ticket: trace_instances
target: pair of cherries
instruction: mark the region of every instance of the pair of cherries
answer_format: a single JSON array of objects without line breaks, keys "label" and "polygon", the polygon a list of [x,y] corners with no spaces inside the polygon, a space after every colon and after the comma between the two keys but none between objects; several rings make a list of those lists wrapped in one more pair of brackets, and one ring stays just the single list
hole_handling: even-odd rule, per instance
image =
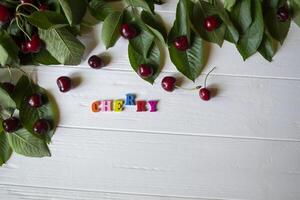
[{"label": "pair of cherries", "polygon": [[[161,82],[161,85],[163,89],[169,92],[173,92],[176,88],[181,88],[178,86],[176,86],[176,78],[171,76],[167,76],[163,78]],[[193,89],[199,89],[200,87],[199,94],[200,98],[205,101],[209,101],[211,98],[211,93],[209,89],[206,86],[207,79],[210,74],[215,68],[214,68],[206,75],[204,83],[204,87],[202,88],[199,86]],[[182,89],[184,89],[183,87]]]},{"label": "pair of cherries", "polygon": [[[16,117],[11,117],[3,121],[2,124],[3,130],[7,132],[8,133],[12,133],[16,131],[20,128],[21,128],[21,124],[20,120]],[[36,134],[43,135],[47,133],[51,130],[51,126],[49,121],[45,119],[38,119],[33,126],[33,130]],[[32,94],[27,100],[28,105],[33,108],[38,108],[44,105],[43,95],[39,93],[34,93],[36,94]],[[11,94],[14,91],[15,87],[13,84],[9,83],[3,83],[4,88],[7,92]]]}]

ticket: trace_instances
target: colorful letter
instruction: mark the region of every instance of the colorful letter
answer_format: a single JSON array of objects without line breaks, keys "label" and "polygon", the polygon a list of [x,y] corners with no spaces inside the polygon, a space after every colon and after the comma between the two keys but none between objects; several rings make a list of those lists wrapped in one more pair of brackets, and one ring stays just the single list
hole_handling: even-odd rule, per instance
[{"label": "colorful letter", "polygon": [[101,111],[108,112],[112,111],[112,102],[114,101],[110,100],[104,100],[103,102],[102,100],[101,107]]},{"label": "colorful letter", "polygon": [[150,112],[156,112],[157,110],[157,108],[158,100],[150,100],[152,101],[148,101],[148,102],[150,106]]},{"label": "colorful letter", "polygon": [[135,105],[135,100],[136,96],[133,94],[126,94],[126,105]]},{"label": "colorful letter", "polygon": [[114,106],[113,107],[115,112],[121,112],[123,110],[123,106],[124,102],[123,100],[115,100],[114,102]]},{"label": "colorful letter", "polygon": [[140,101],[136,101],[137,108],[137,112],[146,112],[147,110],[146,106],[147,102],[143,100],[138,100]]},{"label": "colorful letter", "polygon": [[101,101],[95,101],[94,103],[93,101],[91,108],[92,106],[92,111],[95,112],[100,112],[101,108],[100,110]]}]

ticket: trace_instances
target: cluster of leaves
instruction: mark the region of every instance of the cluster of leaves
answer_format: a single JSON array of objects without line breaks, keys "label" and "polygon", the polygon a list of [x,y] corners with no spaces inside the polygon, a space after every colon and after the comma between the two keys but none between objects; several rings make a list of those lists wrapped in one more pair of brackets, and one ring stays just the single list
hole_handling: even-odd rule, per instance
[{"label": "cluster of leaves", "polygon": [[[55,64],[76,65],[80,63],[85,47],[76,37],[80,32],[80,28],[87,9],[87,4],[85,0],[78,0],[74,1],[68,0],[38,0],[33,4],[27,3],[23,4],[18,0],[4,0],[0,3],[10,9],[12,18],[9,22],[1,25],[0,28],[0,53],[6,56],[0,56],[0,64],[4,67],[8,65],[15,67],[21,64],[44,64],[48,65]],[[30,40],[34,34],[37,34],[42,41],[43,45],[41,51],[34,53],[23,53],[21,50],[21,42]],[[38,8],[38,4],[44,4],[47,6],[47,10],[41,10]]]},{"label": "cluster of leaves", "polygon": [[[300,26],[300,4],[298,0],[225,0],[223,4],[217,0],[179,0],[176,13],[176,18],[173,26],[166,39],[166,32],[161,20],[154,11],[154,4],[163,2],[140,0],[126,0],[127,5],[126,9],[115,11],[107,8],[108,2],[96,0],[92,0],[90,5],[95,5],[98,1],[98,6],[103,8],[107,11],[105,16],[101,15],[101,20],[104,20],[102,36],[103,41],[107,48],[113,47],[120,35],[119,30],[122,23],[133,23],[139,30],[141,34],[135,39],[129,41],[128,53],[130,62],[132,67],[136,71],[139,64],[148,63],[154,66],[155,72],[154,76],[146,80],[152,83],[160,71],[162,62],[161,59],[161,47],[167,42],[172,62],[181,73],[193,81],[199,76],[206,62],[205,49],[205,41],[213,43],[222,46],[224,40],[234,43],[244,60],[245,60],[257,52],[270,62],[277,51],[278,43],[282,44],[288,33],[292,19]],[[207,31],[203,25],[206,18],[211,16],[217,17],[221,23],[215,31]],[[173,43],[176,38],[182,36],[187,36],[190,47],[187,51],[182,51],[175,48]],[[277,10],[284,6],[288,8],[292,16],[289,20],[282,22],[277,19]]]},{"label": "cluster of leaves", "polygon": [[[8,91],[4,85],[0,83],[0,100],[1,104],[0,109],[0,164],[1,167],[10,157],[13,151],[19,154],[32,157],[42,157],[51,155],[48,146],[54,133],[57,122],[57,112],[56,107],[51,100],[44,89],[34,83],[26,76],[21,76],[13,91]],[[16,117],[20,119],[21,125],[16,131],[8,133],[2,128],[2,121],[12,116]],[[33,127],[35,122],[40,119],[45,119],[51,123],[51,129],[46,135],[39,135],[34,132]],[[31,107],[28,103],[29,96],[36,93],[42,94],[43,96],[44,105],[38,108]]]}]

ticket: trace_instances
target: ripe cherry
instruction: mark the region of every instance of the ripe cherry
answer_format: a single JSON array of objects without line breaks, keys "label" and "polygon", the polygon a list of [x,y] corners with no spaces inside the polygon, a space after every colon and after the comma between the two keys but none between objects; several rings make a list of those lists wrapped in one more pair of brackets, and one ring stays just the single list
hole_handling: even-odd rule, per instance
[{"label": "ripe cherry", "polygon": [[20,50],[23,54],[27,54],[30,53],[27,47],[27,42],[25,41],[26,42],[22,42],[20,45]]},{"label": "ripe cherry", "polygon": [[130,39],[128,40],[135,38],[137,35],[138,34],[136,29],[133,25],[126,23],[127,24],[123,24],[121,25],[120,34],[126,39]]},{"label": "ripe cherry", "polygon": [[210,17],[206,17],[204,21],[204,25],[203,23],[205,30],[206,30],[210,32],[213,31],[218,28],[220,24],[219,23],[219,19],[215,16],[208,16]]},{"label": "ripe cherry", "polygon": [[150,66],[145,64],[141,64],[138,69],[138,73],[140,77],[144,78],[148,78],[152,76],[153,74],[153,68]]},{"label": "ripe cherry", "polygon": [[88,63],[90,67],[96,69],[101,69],[99,68],[103,67],[103,62],[101,58],[95,55],[94,55],[90,57],[88,61]]},{"label": "ripe cherry", "polygon": [[206,85],[207,79],[210,74],[216,67],[215,67],[209,71],[205,78],[204,85],[204,87],[200,89],[199,94],[200,98],[205,101],[211,100],[210,99],[211,97],[210,90],[206,88]]},{"label": "ripe cherry", "polygon": [[185,51],[189,48],[189,44],[187,36],[181,36],[176,38],[175,37],[174,44],[175,48],[181,51]]},{"label": "ripe cherry", "polygon": [[38,119],[40,120],[36,121],[33,127],[34,132],[40,135],[43,135],[49,132],[51,128],[49,121],[45,119]]},{"label": "ripe cherry", "polygon": [[10,17],[10,13],[7,7],[1,4],[0,5],[0,24],[3,24],[9,21]]},{"label": "ripe cherry", "polygon": [[45,3],[40,3],[38,7],[39,11],[43,12],[44,11],[48,10],[48,5]]},{"label": "ripe cherry", "polygon": [[31,95],[28,100],[28,104],[32,107],[37,108],[42,106],[43,104],[43,98],[42,94],[37,93],[32,95]]},{"label": "ripe cherry", "polygon": [[9,82],[5,82],[1,84],[3,85],[3,87],[6,91],[7,92],[10,94],[12,94],[13,93],[15,89],[15,85]]},{"label": "ripe cherry", "polygon": [[210,97],[210,91],[206,88],[201,88],[199,92],[199,95],[202,100],[206,101],[210,100],[211,95]]},{"label": "ripe cherry", "polygon": [[162,88],[167,91],[170,92],[172,92],[175,88],[176,84],[175,86],[176,82],[176,78],[171,76],[167,76],[163,78],[161,84]]},{"label": "ripe cherry", "polygon": [[58,78],[57,81],[57,85],[60,91],[65,93],[66,92],[70,91],[72,87],[72,81],[69,77],[65,76],[62,76]]},{"label": "ripe cherry", "polygon": [[12,118],[9,118],[5,120],[2,122],[3,130],[6,132],[11,133],[17,131],[20,127],[21,124],[19,119],[15,117],[10,117]]},{"label": "ripe cherry", "polygon": [[289,20],[290,18],[290,14],[289,9],[285,6],[281,7],[277,10],[277,17],[278,21],[283,22],[285,22]]},{"label": "ripe cherry", "polygon": [[41,41],[38,35],[36,34],[32,36],[31,40],[30,40],[26,42],[26,47],[29,52],[34,53],[38,53],[41,49],[41,45],[42,47]]}]

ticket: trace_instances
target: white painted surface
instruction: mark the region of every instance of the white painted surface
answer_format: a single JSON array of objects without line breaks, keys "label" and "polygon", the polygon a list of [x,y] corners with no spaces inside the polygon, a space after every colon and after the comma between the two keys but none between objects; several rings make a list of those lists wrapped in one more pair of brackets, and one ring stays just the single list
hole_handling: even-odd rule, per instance
[{"label": "white painted surface", "polygon": [[[51,158],[35,159],[14,155],[7,165],[0,169],[0,199],[10,200],[21,199],[38,199],[44,200],[61,199],[158,200],[209,200],[213,199],[290,200],[300,200],[300,168],[300,66],[298,61],[300,40],[300,29],[293,25],[287,41],[280,49],[273,62],[269,63],[256,54],[244,63],[232,44],[225,43],[222,49],[212,45],[211,56],[204,74],[214,65],[218,68],[209,79],[210,87],[218,89],[217,96],[209,102],[200,101],[197,92],[191,92],[178,90],[173,93],[167,93],[161,90],[159,83],[163,76],[171,74],[179,75],[168,60],[163,72],[153,86],[141,80],[130,68],[128,62],[126,41],[120,40],[117,47],[106,52],[111,56],[111,62],[105,69],[96,71],[88,68],[85,60],[81,66],[67,67],[37,67],[34,73],[41,85],[50,90],[57,100],[61,113],[60,125],[50,147],[53,155]],[[121,113],[92,113],[89,107],[92,101],[99,99],[122,98],[129,92],[137,94],[139,99],[159,99],[159,113],[135,113],[132,107]],[[89,45],[85,57],[104,52],[103,44],[99,40],[99,26],[95,31],[81,38]],[[55,84],[56,78],[61,75],[69,75],[76,78],[80,84],[68,94],[59,93]],[[157,7],[169,26],[173,20],[176,1],[168,1],[166,5]],[[183,86],[194,86],[203,83],[203,75],[194,84],[184,79]],[[1,79],[5,76],[2,71]]]}]

